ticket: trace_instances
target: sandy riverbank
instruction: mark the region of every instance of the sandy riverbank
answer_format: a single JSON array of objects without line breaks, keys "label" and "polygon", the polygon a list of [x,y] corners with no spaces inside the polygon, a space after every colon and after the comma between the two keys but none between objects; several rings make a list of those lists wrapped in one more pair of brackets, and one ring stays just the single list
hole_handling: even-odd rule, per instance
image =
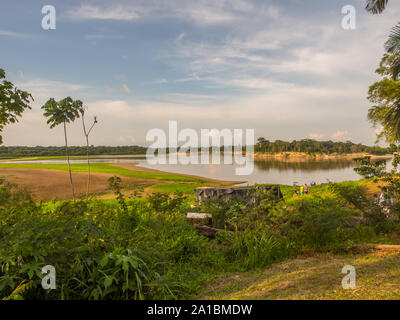
[{"label": "sandy riverbank", "polygon": [[228,181],[209,178],[201,176],[192,175],[179,173],[175,173],[171,172],[148,168],[137,165],[140,163],[136,162],[131,162],[133,163],[115,163],[110,165],[134,171],[141,171],[150,172],[163,173],[174,174],[187,177],[201,179],[208,183],[216,184],[224,186],[229,186],[233,185],[242,184],[246,182],[247,181]]},{"label": "sandy riverbank", "polygon": [[341,154],[337,153],[329,154],[310,154],[299,152],[284,152],[280,153],[254,153],[254,160],[266,160],[271,159],[283,161],[298,162],[314,160],[351,160],[355,158],[361,158],[359,157],[369,156],[373,159],[388,159],[392,158],[392,154],[384,155],[375,155],[364,153],[359,153]]}]

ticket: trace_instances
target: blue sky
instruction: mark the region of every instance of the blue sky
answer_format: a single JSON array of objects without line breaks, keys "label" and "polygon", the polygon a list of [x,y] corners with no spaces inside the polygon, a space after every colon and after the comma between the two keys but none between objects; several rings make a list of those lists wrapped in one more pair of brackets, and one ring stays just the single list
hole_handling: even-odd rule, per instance
[{"label": "blue sky", "polygon": [[[60,99],[69,95],[82,100],[89,106],[89,114],[98,115],[99,121],[91,140],[95,145],[116,145],[145,144],[146,132],[153,128],[167,128],[168,120],[178,120],[179,127],[196,129],[254,128],[256,137],[289,140],[306,138],[344,140],[373,144],[375,140],[375,131],[365,118],[370,104],[366,99],[368,86],[378,79],[374,72],[383,53],[383,47],[391,28],[398,22],[400,4],[392,0],[385,14],[374,16],[364,12],[364,0],[270,0],[219,0],[68,1],[19,1],[2,1],[0,13],[0,67],[5,69],[8,77],[20,87],[31,92],[35,99],[32,110],[25,113],[19,124],[7,126],[3,134],[5,145],[63,145],[62,127],[51,131],[47,128],[40,107],[50,97]],[[57,30],[41,29],[42,6],[51,4],[56,8]],[[341,26],[342,15],[341,10],[344,5],[352,5],[356,8],[357,30],[344,30]],[[79,121],[69,128],[70,142],[76,146],[84,143]]]}]

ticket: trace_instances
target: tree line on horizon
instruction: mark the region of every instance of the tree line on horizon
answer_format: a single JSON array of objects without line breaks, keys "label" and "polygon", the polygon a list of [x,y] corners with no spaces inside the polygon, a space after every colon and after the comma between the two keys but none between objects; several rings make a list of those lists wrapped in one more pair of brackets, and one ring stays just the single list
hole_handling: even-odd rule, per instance
[{"label": "tree line on horizon", "polygon": [[390,152],[390,148],[375,146],[367,146],[360,143],[356,144],[350,141],[343,142],[325,141],[319,141],[311,139],[294,140],[290,142],[279,140],[272,142],[261,137],[255,146],[255,152],[266,153],[295,152],[331,154],[334,153],[346,154],[351,153],[367,153],[377,155],[382,155]]},{"label": "tree line on horizon", "polygon": [[[28,157],[65,156],[65,147],[57,146],[37,146],[33,147],[23,146],[0,146],[0,158],[11,158]],[[146,147],[138,146],[95,146],[91,145],[89,149],[89,155],[130,155],[145,154],[147,149]],[[86,156],[87,152],[86,147],[80,146],[69,146],[69,154],[72,156]]]},{"label": "tree line on horizon", "polygon": [[[294,140],[290,142],[279,140],[272,142],[261,137],[255,145],[255,152],[264,153],[296,152],[311,153],[322,153],[326,154],[339,153],[367,153],[377,155],[382,155],[390,152],[390,148],[375,146],[368,146],[361,144],[356,144],[350,141],[345,142],[319,141],[311,139]],[[65,156],[65,147],[53,146],[37,146],[33,147],[23,146],[0,146],[0,158],[7,159],[7,158]],[[88,148],[80,146],[69,146],[69,155],[73,156],[102,155],[135,155],[146,154],[147,148],[143,146],[134,145],[132,146],[91,146]]]}]

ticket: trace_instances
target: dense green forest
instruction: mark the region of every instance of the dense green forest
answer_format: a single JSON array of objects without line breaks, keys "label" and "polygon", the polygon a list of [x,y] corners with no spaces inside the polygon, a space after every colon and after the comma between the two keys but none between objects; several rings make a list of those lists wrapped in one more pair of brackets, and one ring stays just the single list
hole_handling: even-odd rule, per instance
[{"label": "dense green forest", "polygon": [[331,154],[332,153],[367,153],[380,155],[389,153],[389,148],[384,148],[377,146],[368,146],[360,144],[356,144],[350,141],[343,142],[323,141],[318,141],[310,139],[305,139],[297,141],[288,142],[280,140],[273,142],[261,137],[255,146],[255,152],[262,152],[274,153],[283,152],[294,152],[317,153]]},{"label": "dense green forest", "polygon": [[[27,157],[50,156],[65,156],[65,147],[51,146],[46,147],[42,146],[31,147],[21,146],[0,146],[0,158],[10,158]],[[116,155],[139,154],[145,154],[147,149],[147,148],[139,146],[91,146],[89,149],[89,155]],[[69,148],[70,155],[75,156],[86,156],[86,147],[74,146]]]},{"label": "dense green forest", "polygon": [[[310,139],[304,139],[298,141],[294,140],[290,142],[279,140],[272,142],[263,138],[259,138],[258,142],[255,146],[255,152],[266,152],[270,153],[287,152],[322,153],[328,154],[335,153],[367,153],[379,155],[390,153],[389,148],[385,148],[377,146],[368,146],[351,142],[318,141]],[[65,156],[65,147],[51,146],[44,147],[44,146],[29,147],[25,146],[0,146],[0,158],[36,157],[43,156]],[[89,149],[89,155],[112,155],[145,154],[148,148],[141,146],[91,146]],[[86,148],[82,146],[73,146],[69,147],[70,155],[75,156],[82,156],[86,155]]]}]

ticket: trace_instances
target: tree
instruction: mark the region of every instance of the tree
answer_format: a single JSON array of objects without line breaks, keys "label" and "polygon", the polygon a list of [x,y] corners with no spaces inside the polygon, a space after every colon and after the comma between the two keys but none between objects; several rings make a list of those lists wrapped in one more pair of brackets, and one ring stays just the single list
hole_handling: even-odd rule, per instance
[{"label": "tree", "polygon": [[373,14],[379,14],[383,12],[383,11],[386,7],[388,3],[388,0],[367,0],[366,7],[366,9],[367,11],[372,13]]},{"label": "tree", "polygon": [[64,130],[65,144],[67,160],[69,172],[70,182],[72,190],[73,199],[75,202],[75,194],[70,163],[67,135],[66,124],[75,121],[75,119],[79,118],[82,110],[82,102],[79,100],[74,101],[70,96],[62,100],[58,101],[51,97],[41,108],[45,111],[44,116],[48,118],[47,122],[50,126],[51,129],[63,123]]},{"label": "tree", "polygon": [[390,143],[400,142],[400,82],[393,79],[393,71],[392,66],[394,60],[399,59],[400,55],[385,54],[381,61],[379,68],[375,72],[382,76],[382,80],[376,82],[370,86],[368,96],[369,101],[376,104],[368,110],[368,119],[372,122],[374,126],[380,125],[382,129],[378,135],[378,140],[383,138]]},{"label": "tree", "polygon": [[86,153],[87,157],[88,173],[87,186],[86,197],[88,200],[90,185],[90,168],[89,149],[89,136],[94,126],[98,123],[97,118],[98,117],[94,116],[94,120],[88,131],[86,129],[84,117],[85,111],[86,108],[87,110],[87,107],[83,107],[80,111],[81,112],[83,128],[85,137],[86,139]]},{"label": "tree", "polygon": [[[31,109],[29,103],[34,100],[31,94],[26,91],[23,91],[15,87],[14,84],[6,80],[5,71],[2,69],[0,69],[0,133],[7,124],[18,122],[18,117],[21,117],[22,113],[27,109]],[[0,144],[2,144],[3,140],[0,134]]]},{"label": "tree", "polygon": [[386,51],[394,57],[391,62],[390,66],[392,70],[392,76],[394,80],[397,80],[400,72],[400,24],[399,24],[394,27],[393,27],[388,41],[386,42],[385,47]]},{"label": "tree", "polygon": [[[389,39],[385,45],[385,48],[388,53],[396,56],[397,58],[392,60],[391,65],[393,72],[393,76],[394,80],[397,80],[400,70],[400,23],[392,28],[391,35],[390,33]],[[367,0],[366,10],[374,14],[379,14],[383,12],[388,4],[388,0]]]}]

